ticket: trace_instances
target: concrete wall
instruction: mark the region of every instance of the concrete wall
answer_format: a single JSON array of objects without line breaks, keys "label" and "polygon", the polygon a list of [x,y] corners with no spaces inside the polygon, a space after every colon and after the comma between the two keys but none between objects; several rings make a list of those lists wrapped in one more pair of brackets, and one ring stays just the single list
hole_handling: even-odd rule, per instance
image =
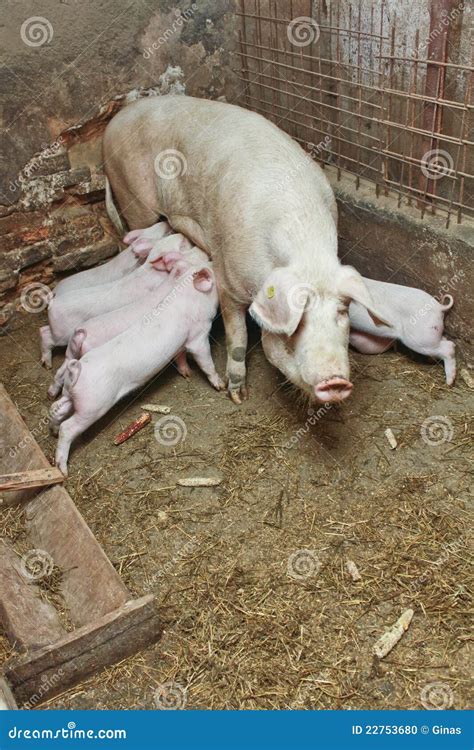
[{"label": "concrete wall", "polygon": [[101,170],[101,135],[107,122],[122,104],[127,92],[166,93],[174,89],[205,98],[234,97],[237,82],[231,71],[231,53],[235,46],[233,0],[166,0],[130,3],[123,0],[64,0],[25,0],[21,3],[10,2],[0,32],[0,46],[4,50],[1,82],[0,181],[0,305],[18,295],[23,287],[38,279],[48,284],[57,272],[77,269],[100,261],[117,251],[117,239],[105,216],[103,204],[103,176]]}]

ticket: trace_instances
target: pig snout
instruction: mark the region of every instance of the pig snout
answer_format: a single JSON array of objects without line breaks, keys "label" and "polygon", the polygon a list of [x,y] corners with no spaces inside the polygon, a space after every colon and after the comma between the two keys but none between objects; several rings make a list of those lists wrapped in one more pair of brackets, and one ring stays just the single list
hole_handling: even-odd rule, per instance
[{"label": "pig snout", "polygon": [[353,386],[349,380],[341,376],[336,376],[323,380],[316,384],[314,388],[314,394],[319,401],[326,403],[333,403],[340,402],[347,398],[351,393]]}]

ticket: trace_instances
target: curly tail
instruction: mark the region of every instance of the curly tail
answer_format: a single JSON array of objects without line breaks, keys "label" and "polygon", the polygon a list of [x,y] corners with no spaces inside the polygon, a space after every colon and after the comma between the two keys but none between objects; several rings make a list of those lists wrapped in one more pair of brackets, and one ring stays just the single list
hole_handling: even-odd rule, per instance
[{"label": "curly tail", "polygon": [[441,307],[443,311],[447,311],[448,310],[453,306],[454,302],[454,298],[449,294],[444,294],[441,301]]},{"label": "curly tail", "polygon": [[64,379],[64,385],[68,390],[73,387],[76,383],[80,375],[81,371],[81,363],[76,359],[71,359],[67,367]]},{"label": "curly tail", "polygon": [[83,354],[82,349],[83,344],[86,338],[86,330],[82,328],[77,328],[74,332],[69,341],[66,352],[66,359],[80,359]]}]

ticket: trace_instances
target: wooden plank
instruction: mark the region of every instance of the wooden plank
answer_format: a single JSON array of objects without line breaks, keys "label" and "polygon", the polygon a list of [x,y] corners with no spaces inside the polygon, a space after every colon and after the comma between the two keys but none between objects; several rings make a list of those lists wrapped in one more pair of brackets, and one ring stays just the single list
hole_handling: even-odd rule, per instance
[{"label": "wooden plank", "polygon": [[32,546],[47,551],[63,573],[60,585],[60,589],[68,608],[71,620],[77,626],[82,626],[118,608],[130,598],[130,594],[68,494],[63,487],[55,486],[46,490],[25,504],[26,524]]},{"label": "wooden plank", "polygon": [[14,710],[18,709],[18,706],[12,692],[10,687],[7,682],[4,678],[0,677],[0,710]]},{"label": "wooden plank", "polygon": [[32,470],[0,475],[0,491],[26,489],[47,486],[64,482],[65,478],[63,474],[55,467],[51,467],[47,469],[42,469]]},{"label": "wooden plank", "polygon": [[[15,502],[22,502],[25,509],[31,546],[46,551],[63,573],[60,588],[74,625],[81,626],[121,606],[131,596],[63,486],[55,486],[45,490],[25,490],[9,492],[7,497],[14,496]],[[0,430],[3,430],[4,448],[2,459],[2,469],[21,471],[44,469],[55,472],[24,423],[4,387],[0,383]]]},{"label": "wooden plank", "polygon": [[19,705],[31,704],[33,697],[41,696],[34,704],[47,700],[69,688],[106,666],[122,659],[155,642],[161,633],[154,596],[148,595],[136,600],[130,600],[117,610],[104,616],[98,621],[78,629],[53,645],[45,647],[33,654],[16,657],[5,664],[4,675],[12,690]]},{"label": "wooden plank", "polygon": [[[8,395],[4,386],[0,382],[0,420],[1,450],[0,467],[1,473],[9,473],[40,469],[52,469],[50,464],[20,415],[16,407]],[[0,503],[11,505],[23,502],[36,494],[38,490],[34,488],[20,490],[6,493],[1,499]],[[47,419],[46,414],[36,428],[40,430],[47,430]]]},{"label": "wooden plank", "polygon": [[65,636],[66,632],[61,625],[56,610],[47,602],[40,598],[40,591],[37,585],[22,574],[21,559],[17,554],[5,541],[1,539],[0,544],[0,620],[7,636],[14,647],[30,649],[42,647]]}]

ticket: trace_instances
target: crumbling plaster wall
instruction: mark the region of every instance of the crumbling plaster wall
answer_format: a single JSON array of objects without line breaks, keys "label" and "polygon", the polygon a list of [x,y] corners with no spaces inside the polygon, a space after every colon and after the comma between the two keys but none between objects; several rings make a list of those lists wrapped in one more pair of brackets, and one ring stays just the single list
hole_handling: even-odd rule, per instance
[{"label": "crumbling plaster wall", "polygon": [[[161,0],[153,2],[142,0],[98,0],[83,2],[76,0],[9,1],[4,25],[0,30],[0,46],[4,50],[0,84],[1,106],[0,161],[0,305],[18,296],[24,287],[37,279],[49,284],[56,272],[71,271],[97,262],[117,252],[117,239],[105,215],[100,138],[109,119],[123,104],[123,96],[129,92],[164,93],[177,88],[197,97],[236,99],[239,85],[232,69],[236,19],[233,0]],[[178,66],[177,76],[162,75]]]}]

